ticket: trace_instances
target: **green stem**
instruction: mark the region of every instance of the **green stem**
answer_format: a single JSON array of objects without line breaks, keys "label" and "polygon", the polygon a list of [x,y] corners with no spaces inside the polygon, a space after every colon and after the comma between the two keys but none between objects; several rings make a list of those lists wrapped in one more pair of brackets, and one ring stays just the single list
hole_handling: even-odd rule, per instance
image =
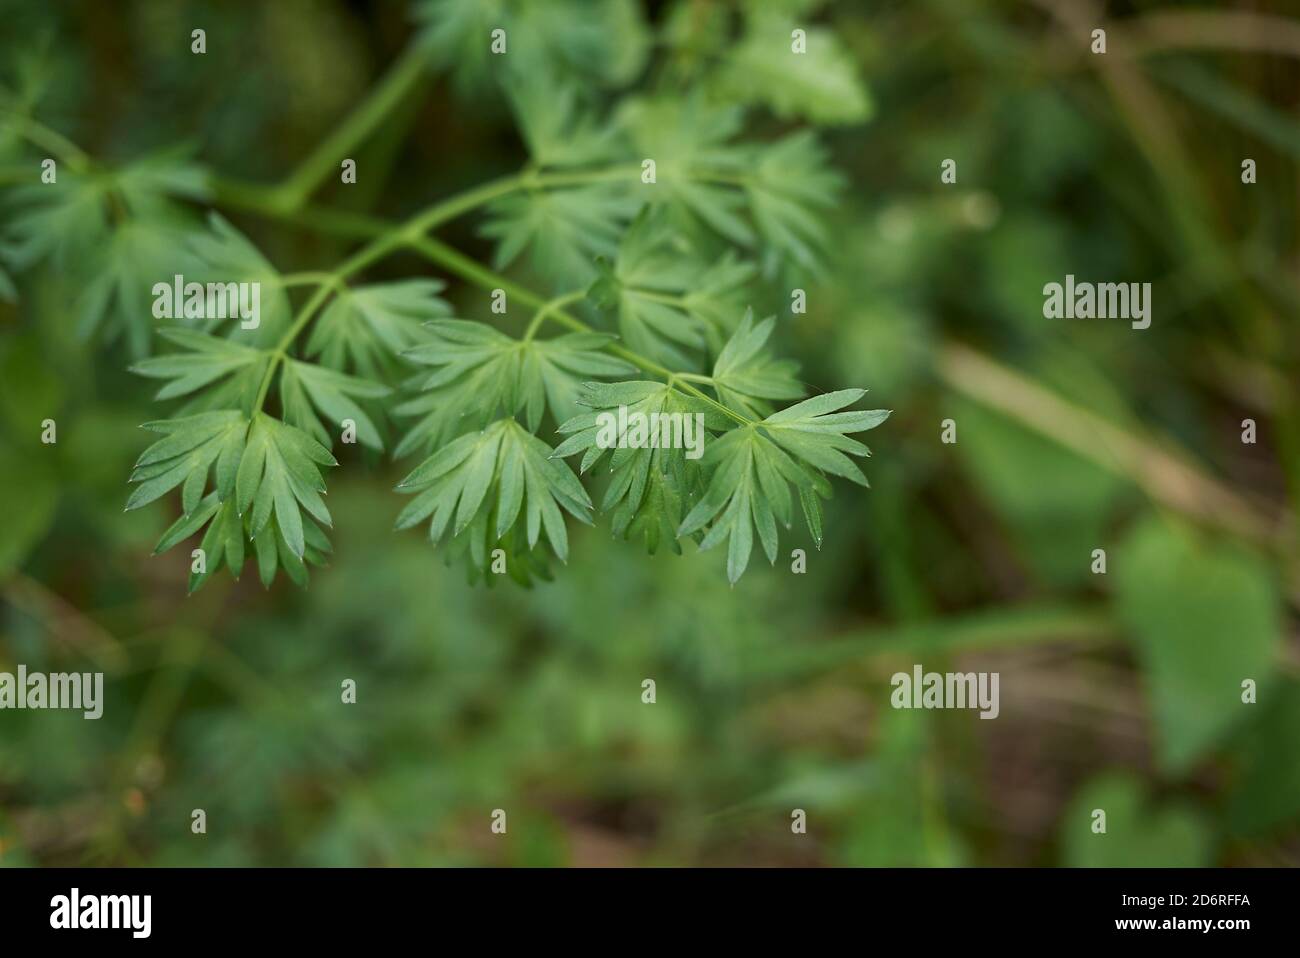
[{"label": "green stem", "polygon": [[18,134],[34,145],[48,150],[54,157],[68,166],[75,172],[84,172],[90,168],[91,160],[88,154],[66,137],[49,127],[31,118],[10,110],[0,110],[9,116],[9,120]]},{"label": "green stem", "polygon": [[627,180],[636,182],[641,172],[640,165],[622,165],[591,170],[571,170],[548,172],[529,170],[523,174],[525,181],[523,185],[529,188],[551,188],[584,185],[603,182],[617,182]]},{"label": "green stem", "polygon": [[271,352],[269,362],[253,406],[254,413],[260,411],[264,403],[276,370],[287,357],[287,351],[297,337],[332,293],[336,285],[387,254],[402,244],[401,232],[394,232],[378,238],[364,247],[343,263],[331,275],[332,282],[320,284],[316,290],[299,312],[294,321]]},{"label": "green stem", "polygon": [[20,184],[26,181],[35,181],[39,175],[29,166],[7,166],[0,168],[0,185]]},{"label": "green stem", "polygon": [[316,188],[335,170],[351,150],[374,132],[391,110],[395,108],[414,87],[423,75],[425,63],[424,51],[416,43],[404,51],[381,80],[371,90],[365,99],[274,191],[274,199],[280,208],[290,212],[298,209]]},{"label": "green stem", "polygon": [[391,226],[330,273],[333,282],[322,283],[302,308],[273,350],[253,407],[254,412],[261,411],[276,371],[286,358],[289,348],[338,284],[396,249],[413,244],[423,238],[426,232],[493,199],[518,189],[524,177],[517,174],[495,180],[443,200],[418,213],[404,223]]},{"label": "green stem", "polygon": [[[480,205],[522,188],[601,181],[626,175],[626,169],[614,168],[557,174],[538,173],[530,170],[498,179],[442,201],[399,226],[371,217],[314,209],[287,212],[266,202],[266,190],[253,185],[222,180],[213,182],[219,200],[255,213],[301,222],[345,235],[376,237],[371,245],[385,242],[384,254],[399,240],[427,258],[485,289],[503,289],[509,297],[539,310],[549,307],[545,316],[576,332],[593,332],[593,328],[563,308],[426,234],[437,226]],[[604,349],[645,371],[660,377],[745,426],[753,422],[690,384],[681,382],[681,375],[616,343],[608,343]],[[310,319],[310,315],[324,300],[319,292],[306,306],[291,328],[286,347]],[[277,364],[283,359],[282,350],[276,349],[255,408],[260,408]]]},{"label": "green stem", "polygon": [[523,339],[525,343],[531,341],[549,314],[569,303],[581,300],[586,294],[585,290],[578,290],[555,298],[542,305],[536,312],[525,332]]},{"label": "green stem", "polygon": [[334,273],[324,272],[298,272],[300,273],[284,274],[280,276],[280,285],[287,288],[296,286],[333,284],[337,282]]}]

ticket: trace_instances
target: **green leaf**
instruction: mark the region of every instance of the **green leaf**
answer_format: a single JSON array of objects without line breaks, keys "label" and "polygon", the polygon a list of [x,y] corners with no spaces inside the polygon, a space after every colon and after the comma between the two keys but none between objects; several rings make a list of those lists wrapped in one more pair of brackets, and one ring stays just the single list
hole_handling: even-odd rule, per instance
[{"label": "green leaf", "polygon": [[1239,774],[1233,786],[1228,805],[1228,821],[1235,835],[1256,836],[1292,825],[1300,816],[1300,763],[1293,758],[1300,754],[1300,683],[1290,680],[1266,689],[1256,705],[1248,707],[1259,712],[1239,736],[1240,747],[1232,750],[1241,765]]},{"label": "green leaf", "polygon": [[[239,321],[231,323],[230,336],[251,346],[272,347],[288,327],[292,317],[291,304],[280,274],[248,239],[217,213],[210,213],[208,219],[209,230],[191,236],[187,248],[194,261],[185,277],[186,282],[256,284],[258,288],[258,324],[256,328],[244,329]],[[207,331],[213,331],[223,320],[208,319]]]},{"label": "green leaf", "polygon": [[323,365],[341,371],[351,370],[368,379],[384,382],[394,372],[395,360],[406,350],[427,340],[420,324],[450,314],[450,307],[437,295],[445,285],[437,280],[414,279],[397,282],[341,289],[314,323],[305,350],[306,357],[318,358]]},{"label": "green leaf", "polygon": [[266,355],[261,351],[190,329],[175,328],[160,331],[161,337],[181,347],[185,351],[141,360],[131,367],[131,371],[147,377],[171,380],[156,393],[155,399],[167,399],[190,394],[234,375],[241,376],[238,386],[219,395],[226,399],[232,393],[251,403],[265,367]]},{"label": "green leaf", "polygon": [[[865,122],[872,114],[872,104],[852,56],[832,30],[796,23],[779,13],[750,16],[744,37],[730,48],[719,76],[720,90],[735,101],[764,103],[781,119],[803,119],[816,124],[852,124]],[[806,49],[800,53],[793,50],[792,31],[797,25],[805,32]]]},{"label": "green leaf", "polygon": [[711,380],[721,402],[749,416],[761,417],[773,411],[769,400],[785,400],[801,398],[806,392],[804,386],[794,376],[799,364],[790,360],[776,360],[764,348],[775,325],[775,318],[771,317],[754,324],[752,310],[747,310],[739,328],[723,349],[715,362]]},{"label": "green leaf", "polygon": [[259,412],[254,419],[248,433],[247,445],[235,479],[236,503],[241,515],[251,512],[250,536],[256,537],[266,528],[272,516],[291,555],[299,561],[303,558],[311,520],[304,521],[303,510],[323,526],[332,526],[332,519],[320,495],[326,489],[319,467],[337,465],[336,461],[327,449],[302,430]]},{"label": "green leaf", "polygon": [[613,255],[623,225],[631,218],[639,204],[628,196],[627,187],[619,184],[597,183],[553,190],[532,189],[510,194],[494,201],[487,208],[488,219],[480,229],[481,235],[498,242],[493,265],[502,270],[526,252],[536,276],[556,290],[568,290],[591,282],[596,276],[595,260]]},{"label": "green leaf", "polygon": [[[429,457],[398,485],[398,491],[417,495],[398,517],[397,528],[407,528],[429,519],[430,539],[436,544],[450,531],[455,539],[477,522],[489,533],[487,542],[499,540],[521,521],[526,529],[529,550],[535,548],[543,529],[551,549],[562,562],[567,559],[568,539],[560,509],[589,524],[591,503],[584,488],[568,468],[552,458],[552,449],[511,419],[501,419],[479,432],[467,433]],[[482,554],[474,559],[482,566]]]},{"label": "green leaf", "polygon": [[747,568],[752,549],[755,527],[770,562],[774,563],[778,545],[775,523],[778,518],[788,529],[791,523],[791,499],[787,483],[809,485],[814,479],[752,427],[742,427],[727,433],[711,445],[705,455],[705,464],[714,470],[704,493],[679,526],[677,536],[691,535],[710,526],[700,545],[701,551],[728,541],[727,576],[733,585]]},{"label": "green leaf", "polygon": [[17,291],[12,279],[2,266],[0,269],[0,301],[15,303],[17,300]]},{"label": "green leaf", "polygon": [[[280,391],[286,421],[308,433],[326,447],[332,447],[335,434],[343,432],[349,420],[354,424],[357,439],[379,452],[385,447],[373,419],[355,400],[378,399],[391,393],[388,387],[321,366],[286,358],[280,374]],[[317,409],[329,424],[328,428],[316,414]]]},{"label": "green leaf", "polygon": [[978,489],[1005,522],[1014,541],[1024,549],[1028,566],[1049,585],[1061,587],[1081,586],[1093,579],[1086,559],[1105,536],[1111,514],[1125,484],[1111,472],[1068,449],[1056,441],[978,403],[958,400],[950,415],[961,424],[961,437],[976,436],[978,441],[957,443],[955,450]]},{"label": "green leaf", "polygon": [[863,396],[865,390],[853,389],[822,395],[791,406],[760,421],[731,430],[707,448],[703,464],[713,470],[706,490],[679,526],[678,536],[692,535],[710,526],[699,546],[703,550],[728,540],[728,576],[733,585],[747,567],[755,532],[770,561],[774,563],[778,546],[777,522],[791,527],[793,500],[788,486],[795,485],[810,529],[819,547],[821,540],[821,515],[817,497],[828,498],[831,488],[820,473],[827,472],[867,485],[865,478],[846,455],[869,456],[867,447],[844,434],[873,428],[889,416],[886,410],[836,412]]},{"label": "green leaf", "polygon": [[592,296],[598,303],[616,308],[620,333],[631,349],[683,369],[695,369],[697,364],[682,347],[698,352],[704,345],[704,330],[684,309],[678,291],[688,286],[695,272],[679,247],[676,256],[670,248],[677,240],[666,218],[660,214],[652,214],[648,208],[642,211],[622,239],[617,259],[611,269],[601,263],[601,277],[593,287]]},{"label": "green leaf", "polygon": [[702,95],[694,93],[686,99],[665,96],[653,99],[633,99],[623,103],[617,121],[630,132],[635,157],[653,159],[656,164],[656,183],[639,187],[651,203],[665,206],[677,222],[697,222],[739,245],[752,245],[755,235],[742,214],[744,199],[737,187],[750,172],[751,158],[747,148],[728,143],[740,130],[744,119],[740,108],[709,103]]},{"label": "green leaf", "polygon": [[12,263],[22,269],[49,257],[57,270],[66,271],[78,265],[88,255],[103,250],[115,230],[109,213],[115,213],[122,223],[140,220],[155,231],[178,221],[181,208],[172,201],[172,197],[199,199],[206,197],[206,173],[174,151],[148,156],[114,170],[98,170],[91,175],[60,168],[55,182],[16,188],[11,193],[13,209],[8,216],[5,230],[12,243]]},{"label": "green leaf", "polygon": [[560,87],[537,76],[516,76],[507,85],[506,90],[517,123],[533,163],[538,167],[572,167],[610,162],[617,158],[620,146],[616,138],[616,130],[610,123],[600,121],[583,109],[578,101],[578,90],[573,84]]},{"label": "green leaf", "polygon": [[863,444],[848,438],[846,433],[866,431],[876,427],[887,419],[891,411],[882,409],[835,412],[859,399],[866,393],[861,389],[847,389],[820,395],[784,409],[767,417],[760,425],[767,435],[787,452],[821,471],[844,477],[866,487],[867,483],[858,468],[844,455],[869,456],[871,451]]},{"label": "green leaf", "polygon": [[183,513],[188,516],[198,508],[206,488],[209,471],[216,465],[216,491],[220,500],[228,498],[233,488],[234,472],[233,463],[239,460],[248,423],[246,415],[238,410],[221,410],[175,419],[147,423],[142,427],[165,435],[149,446],[136,462],[130,481],[139,483],[129,496],[126,506],[128,511],[152,502],[183,483],[182,498]]},{"label": "green leaf", "polygon": [[579,472],[585,474],[609,457],[609,481],[600,509],[610,514],[614,535],[643,541],[651,554],[665,541],[674,552],[681,552],[675,535],[682,516],[684,503],[699,490],[703,474],[697,463],[688,463],[685,448],[629,444],[626,428],[617,427],[612,435],[602,436],[601,414],[626,405],[629,423],[633,415],[648,417],[670,415],[704,415],[704,428],[719,431],[729,425],[710,405],[661,383],[644,381],[607,384],[585,383],[578,403],[598,411],[580,414],[560,425],[559,432],[567,437],[552,455],[561,458],[583,453]]},{"label": "green leaf", "polygon": [[[417,9],[417,16],[425,25],[420,40],[435,66],[452,69],[454,83],[461,92],[479,91],[510,64],[516,74],[526,77],[551,77],[586,88],[627,84],[641,69],[649,50],[650,38],[639,4],[633,0],[548,0],[544,4],[527,0],[425,0]],[[508,44],[504,56],[491,53],[492,30],[504,29]]]},{"label": "green leaf", "polygon": [[80,291],[73,306],[82,336],[102,333],[108,343],[123,339],[133,356],[147,355],[151,329],[151,291],[154,284],[187,269],[186,239],[191,231],[190,219],[173,197],[201,198],[206,195],[206,174],[174,152],[146,157],[117,169],[81,175],[61,168],[54,183],[27,186],[12,190],[12,209],[6,212],[4,234],[9,262],[21,270],[45,260]]},{"label": "green leaf", "polygon": [[[1178,802],[1156,805],[1144,797],[1140,781],[1126,776],[1108,776],[1091,782],[1081,790],[1067,806],[1060,823],[1063,864],[1069,867],[1097,867],[1196,868],[1210,865],[1212,836],[1205,818],[1191,806]],[[1094,810],[1105,811],[1106,832],[1093,832]]]},{"label": "green leaf", "polygon": [[753,176],[744,182],[751,211],[759,231],[769,248],[768,272],[787,259],[808,271],[817,271],[830,240],[823,214],[835,206],[844,178],[828,166],[826,153],[810,131],[801,131],[756,152]]},{"label": "green leaf", "polygon": [[434,367],[438,370],[418,383],[428,393],[397,407],[397,414],[424,414],[398,447],[398,456],[428,443],[435,444],[468,425],[482,427],[499,414],[512,415],[523,411],[527,428],[535,432],[547,407],[558,422],[572,414],[579,383],[591,376],[615,377],[632,373],[635,367],[602,351],[614,338],[602,333],[572,333],[545,340],[515,340],[482,323],[458,320],[439,320],[427,325],[433,340],[406,352],[407,357],[418,364]]},{"label": "green leaf", "polygon": [[1253,678],[1263,690],[1271,679],[1282,638],[1279,601],[1270,566],[1254,555],[1231,543],[1198,541],[1195,534],[1166,517],[1139,525],[1110,560],[1110,574],[1115,576],[1117,612],[1133,636],[1144,671],[1156,727],[1157,757],[1162,770],[1177,774],[1185,773],[1235,724],[1244,720],[1255,706],[1243,704],[1241,682]]},{"label": "green leaf", "polygon": [[757,276],[757,267],[753,263],[739,258],[734,251],[728,250],[715,262],[692,278],[681,291],[682,305],[686,312],[703,325],[710,350],[716,354],[736,328],[737,318],[743,316],[747,309],[747,285]]}]

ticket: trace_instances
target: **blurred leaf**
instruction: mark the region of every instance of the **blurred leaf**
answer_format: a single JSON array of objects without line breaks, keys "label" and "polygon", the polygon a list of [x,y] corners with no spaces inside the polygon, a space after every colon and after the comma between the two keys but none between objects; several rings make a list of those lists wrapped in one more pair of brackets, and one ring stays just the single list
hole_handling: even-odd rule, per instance
[{"label": "blurred leaf", "polygon": [[1269,688],[1281,635],[1277,594],[1268,565],[1233,543],[1199,541],[1189,530],[1167,518],[1148,520],[1135,529],[1110,559],[1110,574],[1115,577],[1117,613],[1132,633],[1147,682],[1155,724],[1159,765],[1169,773],[1184,773],[1235,724],[1244,720],[1250,707],[1242,703],[1242,679],[1254,679],[1262,689]]},{"label": "blurred leaf", "polygon": [[[1078,792],[1066,808],[1059,825],[1062,848],[1062,864],[1072,867],[1132,868],[1194,868],[1209,866],[1212,840],[1208,824],[1198,812],[1183,803],[1169,803],[1154,807],[1144,796],[1140,781],[1128,777],[1112,776],[1094,780]],[[1106,815],[1106,832],[1100,835],[1092,831],[1094,809],[1103,809]]]},{"label": "blurred leaf", "polygon": [[526,250],[534,271],[553,289],[566,292],[590,282],[594,278],[596,257],[613,255],[622,225],[635,212],[636,204],[628,199],[625,188],[618,184],[598,184],[551,190],[532,189],[502,197],[488,206],[489,218],[481,228],[480,233],[498,243],[493,265],[499,269],[509,266]]},{"label": "blurred leaf", "polygon": [[960,401],[952,411],[958,426],[957,452],[982,491],[1012,526],[1018,541],[1023,543],[1034,572],[1051,584],[1078,585],[1090,579],[1091,550],[1105,546],[1105,525],[1123,483],[1109,472],[1040,435],[974,402]]},{"label": "blurred leaf", "polygon": [[1293,680],[1270,686],[1255,705],[1247,707],[1260,710],[1252,723],[1243,728],[1238,740],[1241,769],[1228,803],[1228,820],[1233,832],[1253,837],[1295,823],[1300,817],[1300,762],[1294,759],[1300,755],[1300,685]]},{"label": "blurred leaf", "polygon": [[[781,15],[749,15],[744,36],[730,48],[720,75],[721,92],[742,102],[762,102],[782,119],[805,119],[813,123],[832,125],[862,123],[873,113],[872,102],[858,74],[857,65],[836,35],[828,29],[800,24]],[[797,26],[805,32],[806,50],[794,52],[793,31]]]}]

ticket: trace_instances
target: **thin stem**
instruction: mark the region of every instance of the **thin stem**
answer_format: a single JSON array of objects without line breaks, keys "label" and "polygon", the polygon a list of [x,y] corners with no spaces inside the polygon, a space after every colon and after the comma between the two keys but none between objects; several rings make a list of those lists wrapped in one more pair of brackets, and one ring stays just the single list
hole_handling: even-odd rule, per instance
[{"label": "thin stem", "polygon": [[[523,188],[604,181],[626,175],[627,169],[617,168],[549,174],[529,170],[495,180],[438,203],[399,226],[371,217],[346,215],[335,216],[329,211],[310,209],[288,213],[266,202],[256,186],[219,180],[214,183],[219,199],[253,212],[304,222],[310,220],[333,232],[375,236],[375,243],[399,240],[431,260],[485,289],[502,289],[511,297],[538,310],[548,307],[548,300],[426,234],[433,228],[480,205]],[[754,421],[719,402],[662,365],[613,342],[604,349],[651,374],[658,376],[745,426]],[[574,331],[591,332],[596,330],[564,309],[552,304],[546,316]],[[288,343],[310,320],[310,312],[321,305],[314,296],[289,332]],[[277,348],[255,408],[262,406],[275,366],[284,358]]]},{"label": "thin stem", "polygon": [[334,284],[338,281],[334,273],[319,271],[315,272],[303,272],[280,275],[280,286],[287,287],[310,285]]},{"label": "thin stem", "polygon": [[536,312],[525,331],[523,342],[527,343],[533,339],[548,315],[568,304],[583,299],[586,294],[585,290],[578,290],[555,298],[542,305]]},{"label": "thin stem", "polygon": [[307,325],[332,292],[337,284],[384,256],[403,242],[400,233],[391,233],[374,240],[343,263],[331,274],[332,282],[319,285],[271,353],[269,362],[253,406],[253,412],[260,411],[264,403],[276,370],[287,357],[287,351],[298,335]]},{"label": "thin stem", "polygon": [[35,119],[4,108],[0,112],[7,114],[17,133],[34,145],[48,150],[56,158],[77,172],[84,172],[91,167],[91,157],[68,138]]},{"label": "thin stem", "polygon": [[284,210],[293,211],[301,207],[310,195],[338,166],[351,150],[374,132],[390,111],[396,107],[415,86],[423,75],[425,63],[424,51],[416,43],[404,51],[381,80],[371,90],[365,100],[274,190],[273,199]]},{"label": "thin stem", "polygon": [[38,174],[29,166],[14,166],[0,167],[0,184],[20,184],[25,181],[38,179]]},{"label": "thin stem", "polygon": [[523,174],[525,181],[523,185],[529,188],[550,188],[581,185],[603,182],[617,182],[630,179],[635,182],[640,175],[641,169],[639,165],[620,165],[592,170],[572,170],[545,172],[530,170]]},{"label": "thin stem", "polygon": [[261,411],[276,371],[286,358],[288,349],[324,303],[337,284],[398,248],[410,245],[423,238],[426,232],[470,210],[519,188],[524,179],[523,175],[517,174],[492,181],[443,200],[418,213],[403,224],[392,226],[371,241],[333,271],[331,283],[321,285],[303,307],[273,350],[253,407],[254,412]]}]

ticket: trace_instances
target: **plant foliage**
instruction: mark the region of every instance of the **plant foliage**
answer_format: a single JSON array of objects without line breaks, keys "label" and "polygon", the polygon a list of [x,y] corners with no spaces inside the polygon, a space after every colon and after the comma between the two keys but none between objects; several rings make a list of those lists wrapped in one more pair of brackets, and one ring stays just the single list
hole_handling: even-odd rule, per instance
[{"label": "plant foliage", "polygon": [[[866,484],[851,458],[868,452],[852,435],[880,424],[886,411],[848,411],[864,390],[842,390],[808,398],[794,362],[771,354],[776,319],[754,322],[751,306],[772,293],[768,282],[818,271],[830,244],[826,217],[843,182],[811,129],[758,137],[740,100],[769,108],[779,119],[839,123],[865,119],[870,103],[834,39],[820,30],[809,36],[829,73],[806,67],[784,83],[763,58],[789,43],[786,20],[746,9],[742,39],[708,79],[684,95],[673,74],[689,67],[669,25],[664,76],[627,90],[651,58],[650,32],[633,3],[430,0],[419,8],[418,56],[436,69],[450,68],[463,95],[480,98],[498,87],[513,111],[529,162],[517,175],[430,207],[372,239],[342,266],[320,272],[287,274],[226,218],[196,213],[214,202],[213,177],[177,150],[110,167],[73,154],[55,181],[9,190],[3,260],[21,275],[40,267],[88,270],[76,309],[84,335],[125,342],[137,374],[161,382],[155,398],[172,404],[170,416],[144,426],[160,436],[135,463],[128,511],[177,494],[181,515],[157,544],[162,552],[197,536],[191,589],[225,565],[236,578],[250,556],[267,584],[281,568],[297,582],[330,552],[325,474],[343,445],[358,444],[368,455],[425,456],[397,488],[413,497],[397,518],[399,529],[426,523],[433,543],[480,577],[498,554],[521,583],[548,574],[548,559],[569,556],[566,516],[590,524],[595,507],[583,479],[602,482],[598,500],[616,535],[658,548],[728,543],[727,574],[734,583],[746,568],[755,538],[771,562],[777,557],[777,523],[791,528],[795,498],[818,546],[832,476]],[[448,218],[479,207],[481,234],[495,246],[490,269],[476,266],[473,277],[488,285],[504,282],[490,270],[510,270],[546,291],[522,336],[459,316],[440,297],[444,281],[417,274],[389,282],[359,281],[358,274]],[[258,324],[179,309],[155,333],[149,291],[179,274],[197,283],[256,283],[262,292]],[[622,408],[637,414],[700,417],[708,452],[700,458],[669,448],[601,445],[600,417]],[[507,56],[465,55],[499,27]],[[0,272],[0,297],[19,292]]]}]

